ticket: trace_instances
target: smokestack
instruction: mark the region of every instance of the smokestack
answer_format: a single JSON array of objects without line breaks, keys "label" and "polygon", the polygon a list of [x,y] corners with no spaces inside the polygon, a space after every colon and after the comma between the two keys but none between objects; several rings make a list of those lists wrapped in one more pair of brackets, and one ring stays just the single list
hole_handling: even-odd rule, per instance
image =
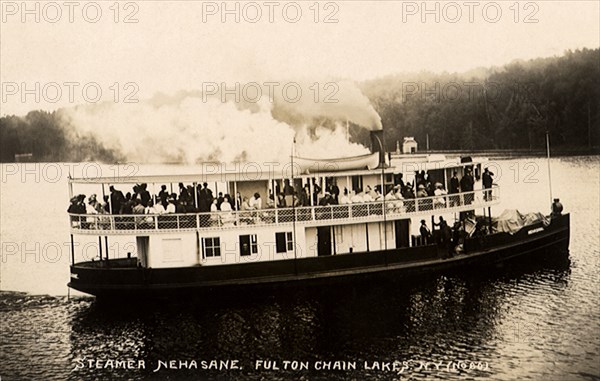
[{"label": "smokestack", "polygon": [[371,145],[371,150],[373,153],[378,152],[379,154],[379,164],[378,168],[385,167],[385,158],[386,154],[385,149],[385,144],[383,130],[374,130],[370,131]]}]

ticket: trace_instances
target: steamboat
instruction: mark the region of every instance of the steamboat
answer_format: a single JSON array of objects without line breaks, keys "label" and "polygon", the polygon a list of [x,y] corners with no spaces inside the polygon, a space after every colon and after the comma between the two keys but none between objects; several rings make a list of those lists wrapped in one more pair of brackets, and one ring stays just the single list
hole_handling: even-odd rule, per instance
[{"label": "steamboat", "polygon": [[[482,178],[486,160],[460,157],[450,159],[440,155],[405,154],[391,156],[384,151],[383,131],[371,131],[372,155],[328,161],[300,158],[292,153],[287,171],[257,171],[123,176],[119,178],[69,178],[69,191],[73,203],[77,198],[76,187],[93,185],[103,190],[145,184],[151,189],[168,184],[189,184],[188,203],[192,211],[166,208],[168,213],[137,212],[121,213],[115,209],[112,194],[108,199],[107,213],[69,210],[71,241],[70,288],[102,298],[175,297],[184,293],[255,287],[291,286],[381,278],[404,279],[451,271],[477,271],[519,258],[540,258],[551,251],[568,251],[570,228],[569,215],[556,210],[549,216],[536,213],[525,215],[509,210],[492,219],[492,208],[500,205],[500,189],[496,184],[482,186]],[[230,207],[209,211],[199,210],[206,184],[228,195]],[[135,237],[136,250],[124,257],[109,258],[109,241],[122,236]],[[77,240],[83,236],[98,237],[98,256],[90,260],[76,252]],[[264,201],[248,206],[241,195],[262,196]],[[471,179],[471,186],[456,188],[456,180]],[[435,192],[423,193],[426,181],[436,188]],[[152,201],[159,204],[162,200],[153,194]]]}]

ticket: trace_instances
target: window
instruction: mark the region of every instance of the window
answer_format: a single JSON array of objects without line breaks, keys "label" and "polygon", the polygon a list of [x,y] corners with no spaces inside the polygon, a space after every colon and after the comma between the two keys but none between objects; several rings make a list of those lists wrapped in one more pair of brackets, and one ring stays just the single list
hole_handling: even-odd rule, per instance
[{"label": "window", "polygon": [[218,237],[215,237],[211,238],[203,238],[203,257],[206,258],[216,257],[220,257],[221,253],[220,252],[220,238]]},{"label": "window", "polygon": [[257,235],[243,235],[239,236],[240,250],[240,256],[248,256],[258,253]]},{"label": "window", "polygon": [[293,251],[294,247],[293,238],[293,234],[290,232],[279,232],[281,233],[276,233],[276,253],[283,253],[291,251]]}]

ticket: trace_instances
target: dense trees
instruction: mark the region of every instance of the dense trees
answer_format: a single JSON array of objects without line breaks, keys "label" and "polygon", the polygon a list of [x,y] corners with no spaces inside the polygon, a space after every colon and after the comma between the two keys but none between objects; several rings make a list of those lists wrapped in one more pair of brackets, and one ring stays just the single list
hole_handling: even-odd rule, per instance
[{"label": "dense trees", "polygon": [[539,149],[544,147],[545,132],[549,131],[553,147],[561,147],[565,149],[584,149],[598,145],[600,132],[600,49],[574,51],[567,51],[564,56],[512,63],[500,68],[493,68],[465,74],[437,74],[426,73],[390,76],[365,83],[363,89],[381,115],[389,148],[393,149],[396,140],[402,141],[403,136],[414,136],[423,148],[428,134],[431,149],[441,150],[456,149]]},{"label": "dense trees", "polygon": [[94,136],[81,134],[74,129],[66,126],[59,111],[50,113],[42,111],[31,111],[25,117],[9,116],[0,118],[0,162],[11,162],[15,160],[15,154],[29,153],[33,154],[33,160],[39,162],[68,161],[72,162],[98,160],[108,162],[113,162],[121,159],[117,153],[102,146]]}]

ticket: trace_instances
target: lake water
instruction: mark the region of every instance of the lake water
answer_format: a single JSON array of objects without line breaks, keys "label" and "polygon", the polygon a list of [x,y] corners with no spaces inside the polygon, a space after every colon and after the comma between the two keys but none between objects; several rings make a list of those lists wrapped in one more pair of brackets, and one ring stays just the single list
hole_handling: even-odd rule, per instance
[{"label": "lake water", "polygon": [[[512,266],[487,273],[441,276],[411,284],[388,283],[281,291],[260,295],[241,294],[204,301],[129,306],[97,304],[93,298],[72,292],[68,298],[69,256],[67,166],[60,164],[3,165],[0,196],[2,256],[0,262],[0,380],[126,379],[265,380],[388,380],[426,379],[463,380],[469,379],[600,380],[600,306],[598,300],[600,265],[600,157],[555,158],[551,160],[553,193],[571,214],[571,237],[569,258],[559,258],[545,265]],[[550,210],[545,159],[498,160],[489,164],[501,189],[502,205],[492,212],[499,214],[505,207],[525,212]],[[125,256],[132,239],[124,238],[111,242],[111,257]],[[211,360],[228,360],[228,366],[242,369],[209,369]],[[90,247],[89,255],[94,256],[94,239],[79,242]],[[172,365],[181,369],[164,369],[167,360],[176,360]],[[132,360],[126,370],[122,363],[110,362]],[[384,364],[397,361],[395,369]],[[166,170],[149,166],[145,170]]]}]

